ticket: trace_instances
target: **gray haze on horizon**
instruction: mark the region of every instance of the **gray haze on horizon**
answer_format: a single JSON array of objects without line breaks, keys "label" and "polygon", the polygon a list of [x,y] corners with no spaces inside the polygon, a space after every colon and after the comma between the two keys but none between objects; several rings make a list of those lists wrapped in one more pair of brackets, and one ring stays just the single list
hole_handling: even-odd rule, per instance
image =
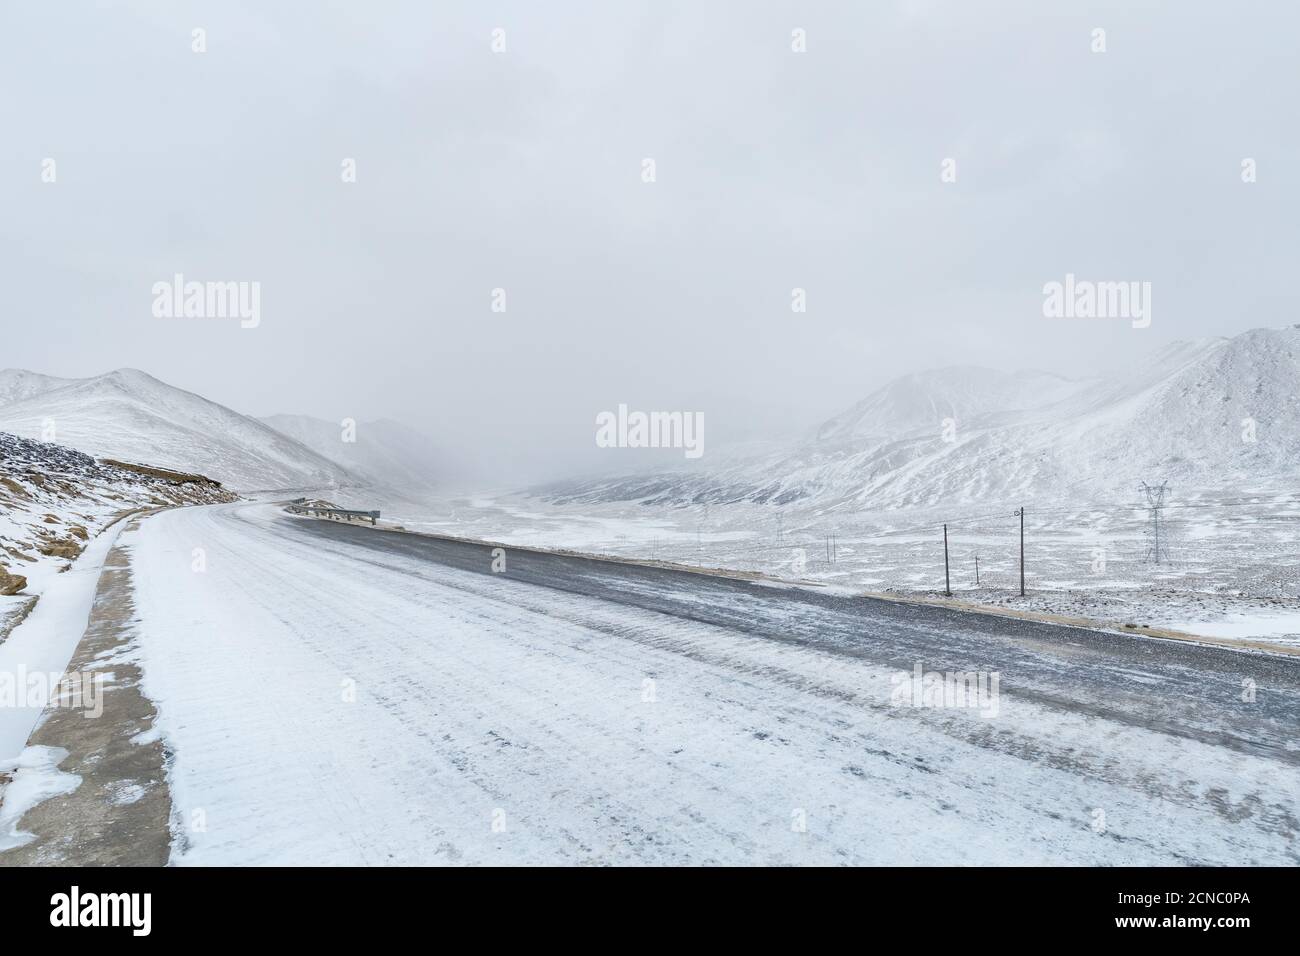
[{"label": "gray haze on horizon", "polygon": [[[1079,377],[1134,360],[1167,342],[1299,322],[1294,281],[1300,162],[1295,45],[1300,9],[1279,4],[1006,2],[750,3],[421,4],[125,3],[103,8],[11,3],[0,16],[1,256],[6,297],[0,365],[80,378],[128,365],[246,413],[396,419],[423,430],[498,486],[645,461],[594,447],[595,414],[618,407],[704,412],[705,446],[808,428],[903,372],[960,364],[1043,369]],[[1065,277],[1152,282],[1153,324],[1043,318],[1042,285]],[[188,279],[260,281],[262,322],[154,318],[151,287],[178,272]],[[1244,157],[1258,160],[1258,183],[1240,181]],[[807,289],[808,312],[791,312],[792,288]],[[1092,28],[1106,29],[1107,52],[1090,52]],[[940,162],[956,158],[957,182],[940,182]],[[206,29],[207,53],[191,52],[192,28]],[[792,29],[807,30],[807,53],[791,52]],[[341,182],[343,159],[356,158],[357,183]],[[507,289],[508,311],[490,311],[495,287]],[[57,161],[57,183],[40,181],[44,158]],[[656,160],[657,182],[641,182],[644,157]],[[505,29],[506,52],[491,52],[493,29]]]}]

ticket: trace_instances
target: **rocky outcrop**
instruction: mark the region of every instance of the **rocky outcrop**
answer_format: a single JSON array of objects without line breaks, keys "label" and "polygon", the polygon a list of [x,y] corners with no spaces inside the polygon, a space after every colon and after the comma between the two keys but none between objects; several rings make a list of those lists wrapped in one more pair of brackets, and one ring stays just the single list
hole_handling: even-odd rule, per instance
[{"label": "rocky outcrop", "polygon": [[23,576],[9,573],[6,568],[0,565],[0,595],[6,596],[18,594],[26,588],[27,584],[27,579]]},{"label": "rocky outcrop", "polygon": [[[96,534],[124,513],[141,509],[229,502],[238,498],[215,483],[201,477],[147,466],[124,466],[100,461],[72,449],[0,432],[0,560],[10,567],[23,567],[38,591],[44,569],[64,570],[78,557]],[[6,572],[0,580],[0,594],[15,594],[28,584],[22,577]]]}]

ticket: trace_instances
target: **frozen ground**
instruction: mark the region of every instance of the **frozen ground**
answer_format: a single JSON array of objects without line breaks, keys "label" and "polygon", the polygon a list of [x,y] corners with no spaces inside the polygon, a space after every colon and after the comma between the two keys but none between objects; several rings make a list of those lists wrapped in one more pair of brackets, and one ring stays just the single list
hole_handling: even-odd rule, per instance
[{"label": "frozen ground", "polygon": [[16,621],[30,609],[31,598],[42,594],[72,563],[98,534],[124,513],[137,509],[234,500],[234,496],[213,484],[200,481],[181,483],[111,465],[66,447],[0,432],[0,570],[26,579],[26,586],[14,595],[0,595],[0,645]]},{"label": "frozen ground", "polygon": [[[1055,697],[1004,692],[994,718],[972,710],[889,706],[897,669],[848,650],[768,639],[742,630],[430,562],[413,551],[368,549],[378,532],[289,518],[269,504],[164,511],[119,539],[131,550],[145,691],[159,707],[158,727],[172,756],[174,863],[1294,863],[1299,796],[1294,755],[1250,751],[1074,710]],[[817,631],[807,608],[789,626]],[[202,571],[193,564],[196,546],[207,555]]]},{"label": "frozen ground", "polygon": [[[1149,515],[1133,501],[1073,509],[1052,501],[1027,502],[1025,541],[1027,597],[1018,596],[1019,526],[1014,507],[847,512],[747,504],[675,507],[620,503],[551,504],[537,498],[512,496],[433,499],[425,504],[382,502],[385,518],[410,529],[482,538],[520,545],[569,548],[619,556],[760,571],[780,577],[820,582],[854,591],[937,597],[944,588],[943,524],[948,523],[950,575],[953,594],[964,601],[1091,619],[1117,625],[1128,623],[1178,629],[1201,635],[1259,639],[1300,647],[1300,495],[1246,492],[1178,494],[1163,511],[1161,563],[1153,562]],[[344,496],[358,503],[367,499],[362,495]]]}]

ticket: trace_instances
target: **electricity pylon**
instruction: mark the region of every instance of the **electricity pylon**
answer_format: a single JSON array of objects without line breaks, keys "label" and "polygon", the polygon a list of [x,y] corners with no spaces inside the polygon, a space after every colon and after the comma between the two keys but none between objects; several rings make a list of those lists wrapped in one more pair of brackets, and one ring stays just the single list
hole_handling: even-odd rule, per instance
[{"label": "electricity pylon", "polygon": [[1167,561],[1168,557],[1168,551],[1167,547],[1162,548],[1160,533],[1160,519],[1166,493],[1169,491],[1167,479],[1158,486],[1152,486],[1143,481],[1140,485],[1141,490],[1145,493],[1151,524],[1151,539],[1152,543],[1147,553],[1147,559],[1157,564],[1161,562],[1162,551]]}]

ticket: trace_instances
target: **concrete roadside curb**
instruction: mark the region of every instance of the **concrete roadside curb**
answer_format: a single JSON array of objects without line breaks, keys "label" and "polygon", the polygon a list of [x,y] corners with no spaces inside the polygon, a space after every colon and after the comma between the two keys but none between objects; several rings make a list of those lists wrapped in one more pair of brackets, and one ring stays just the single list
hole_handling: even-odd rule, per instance
[{"label": "concrete roadside curb", "polygon": [[[126,550],[115,542],[100,572],[89,621],[68,665],[68,672],[103,674],[101,715],[93,718],[81,708],[47,707],[27,745],[60,748],[68,752],[57,769],[80,777],[80,784],[68,794],[52,797],[30,808],[19,821],[19,829],[36,837],[22,846],[0,853],[0,866],[49,865],[86,866],[162,866],[169,859],[171,799],[166,774],[166,755],[162,742],[151,732],[157,711],[140,689],[141,669],[128,659],[133,637],[132,577]],[[124,531],[135,530],[141,519],[156,512],[149,511],[131,515]]]}]

